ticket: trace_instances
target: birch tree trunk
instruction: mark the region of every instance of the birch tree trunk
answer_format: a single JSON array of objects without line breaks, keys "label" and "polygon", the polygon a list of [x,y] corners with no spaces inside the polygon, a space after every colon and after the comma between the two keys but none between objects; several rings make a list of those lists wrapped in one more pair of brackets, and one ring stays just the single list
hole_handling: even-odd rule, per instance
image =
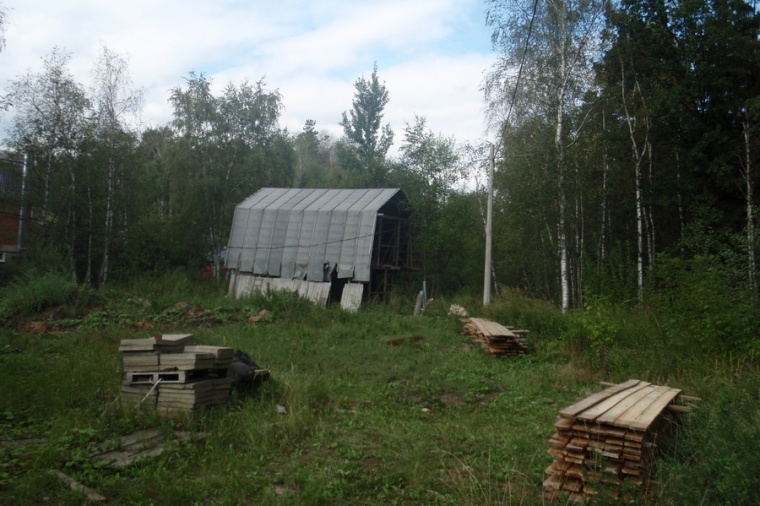
[{"label": "birch tree trunk", "polygon": [[753,297],[757,296],[756,262],[755,249],[754,208],[753,209],[754,191],[754,183],[750,129],[749,112],[747,111],[742,125],[743,129],[744,147],[744,173],[746,198],[747,242],[748,270],[748,282],[750,291]]},{"label": "birch tree trunk", "polygon": [[[647,237],[648,266],[650,274],[653,273],[656,267],[656,236],[653,207],[651,196],[652,196],[654,186],[652,144],[651,140],[646,141],[646,149],[648,160],[648,182],[647,191],[649,198],[649,203],[645,206],[647,222],[646,221]],[[650,131],[650,122],[647,116],[647,131]]]},{"label": "birch tree trunk", "polygon": [[113,155],[113,145],[110,146],[107,173],[107,191],[103,249],[103,255],[99,280],[101,284],[105,284],[108,280],[110,272],[110,251],[111,239],[113,231],[114,213],[114,199],[115,175]]},{"label": "birch tree trunk", "polygon": [[558,243],[560,262],[561,303],[562,311],[567,312],[571,306],[571,284],[568,260],[568,248],[567,243],[565,163],[566,154],[564,138],[564,119],[565,97],[568,74],[567,76],[565,26],[566,6],[564,0],[559,0],[554,6],[560,33],[558,55],[560,59],[559,66],[559,79],[557,91],[556,103],[555,145],[557,160],[558,184]]},{"label": "birch tree trunk", "polygon": [[87,258],[87,267],[84,282],[87,286],[92,285],[93,247],[93,226],[94,214],[91,182],[87,187],[88,203],[88,235]]},{"label": "birch tree trunk", "polygon": [[[649,120],[645,113],[643,121],[645,128],[645,137],[643,141],[644,149],[641,149],[636,138],[636,119],[629,110],[626,86],[626,75],[625,66],[621,58],[620,62],[621,72],[621,99],[631,142],[632,156],[634,162],[635,182],[636,225],[637,235],[637,288],[639,300],[643,300],[644,276],[644,256],[645,240],[644,219],[645,221],[642,193],[642,172],[641,167],[649,140]],[[632,91],[632,97],[636,97],[637,92],[643,104],[644,100],[637,80]]]},{"label": "birch tree trunk", "polygon": [[[606,260],[607,256],[607,248],[606,248],[609,217],[609,191],[608,187],[609,167],[609,159],[607,145],[608,144],[604,143],[602,161],[602,183],[601,222],[599,254],[600,264]],[[603,131],[607,130],[606,119],[606,115],[603,111],[602,118]]]},{"label": "birch tree trunk", "polygon": [[71,182],[70,187],[71,197],[69,207],[70,209],[68,223],[69,221],[68,242],[70,271],[72,280],[76,285],[77,281],[75,246],[76,246],[77,218],[76,209],[76,174],[73,165],[70,169],[70,178]]}]

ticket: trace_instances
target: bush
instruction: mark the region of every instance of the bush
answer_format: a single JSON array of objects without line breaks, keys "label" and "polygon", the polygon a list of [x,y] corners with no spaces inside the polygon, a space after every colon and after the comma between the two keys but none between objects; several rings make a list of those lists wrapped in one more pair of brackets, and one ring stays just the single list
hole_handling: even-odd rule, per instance
[{"label": "bush", "polygon": [[15,278],[13,282],[2,290],[2,300],[0,304],[0,322],[6,323],[12,318],[36,312],[41,312],[48,308],[66,303],[77,290],[77,285],[66,275],[61,272],[53,271],[46,272],[33,268],[25,271]]},{"label": "bush", "polygon": [[702,350],[710,352],[750,355],[755,338],[760,332],[760,311],[744,288],[731,283],[732,273],[714,256],[699,256],[688,260],[664,257],[660,259],[656,282],[656,291],[650,295],[650,303],[663,314],[663,328],[670,337],[687,336],[700,345]]}]

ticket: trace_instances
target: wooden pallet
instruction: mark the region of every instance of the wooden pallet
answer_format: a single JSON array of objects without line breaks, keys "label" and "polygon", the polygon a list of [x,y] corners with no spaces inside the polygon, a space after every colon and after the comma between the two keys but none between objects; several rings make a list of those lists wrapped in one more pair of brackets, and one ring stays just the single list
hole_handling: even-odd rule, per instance
[{"label": "wooden pallet", "polygon": [[227,369],[224,368],[220,369],[189,370],[165,371],[155,371],[141,372],[131,371],[125,372],[124,379],[124,384],[154,384],[160,380],[167,383],[185,383],[193,380],[214,377],[225,378],[227,373]]}]

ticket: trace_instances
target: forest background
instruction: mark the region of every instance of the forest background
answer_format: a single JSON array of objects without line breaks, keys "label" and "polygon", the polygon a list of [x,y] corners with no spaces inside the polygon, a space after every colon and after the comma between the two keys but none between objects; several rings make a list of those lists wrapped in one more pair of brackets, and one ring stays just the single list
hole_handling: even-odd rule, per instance
[{"label": "forest background", "polygon": [[[156,128],[140,128],[142,89],[131,81],[127,56],[103,47],[88,83],[77,82],[69,68],[71,55],[56,47],[0,94],[1,113],[9,125],[0,164],[3,185],[27,167],[25,193],[0,185],[0,212],[13,219],[32,210],[23,257],[0,268],[0,502],[81,504],[82,496],[59,485],[49,470],[60,469],[120,504],[209,502],[215,504],[542,504],[541,487],[551,458],[546,452],[558,411],[599,388],[598,382],[635,378],[676,387],[703,399],[662,444],[652,487],[630,501],[651,504],[757,504],[760,500],[760,395],[756,195],[760,94],[760,21],[755,4],[739,0],[487,0],[484,5],[498,61],[484,74],[483,94],[495,137],[493,273],[500,296],[481,307],[489,145],[468,145],[430,129],[424,117],[411,117],[397,140],[383,116],[394,91],[385,87],[378,64],[355,82],[355,97],[341,117],[342,137],[327,135],[311,120],[297,133],[279,127],[286,98],[264,81],[230,83],[218,94],[207,76],[192,71],[171,90],[172,122]],[[263,187],[400,187],[407,196],[426,270],[394,288],[386,304],[366,304],[356,313],[313,306],[290,294],[255,294],[239,301],[225,297],[224,282],[196,282],[204,268],[219,276],[234,206]],[[274,376],[257,397],[181,425],[115,409],[121,377],[119,340],[161,331],[194,333],[200,342],[246,350]],[[184,445],[124,472],[109,472],[91,463],[92,450],[111,438],[154,426],[169,432],[179,427],[212,434],[206,446]],[[505,360],[486,355],[460,335],[461,323],[448,313],[450,303],[462,304],[475,314],[529,330],[530,354]],[[435,300],[422,317],[411,316],[414,298],[424,279]],[[0,7],[0,51],[9,14]],[[250,323],[263,309],[270,315],[262,324]]]},{"label": "forest background", "polygon": [[[736,0],[631,1],[571,0],[487,0],[485,21],[492,29],[497,62],[486,73],[482,88],[496,139],[493,254],[495,286],[516,288],[528,295],[553,301],[565,311],[608,304],[651,305],[671,315],[664,326],[688,333],[706,350],[756,357],[758,350],[756,199],[760,54],[758,47],[760,20],[754,4]],[[235,205],[261,187],[399,187],[407,194],[426,268],[413,285],[396,287],[400,292],[417,290],[423,275],[433,294],[480,290],[483,279],[485,186],[489,146],[459,144],[455,138],[429,130],[424,117],[409,118],[396,157],[388,156],[394,137],[382,114],[391,97],[375,64],[371,76],[356,79],[354,101],[342,116],[343,137],[333,138],[308,120],[300,133],[280,128],[278,120],[287,99],[264,81],[231,83],[216,96],[206,75],[192,72],[171,91],[172,122],[158,128],[140,129],[141,89],[130,80],[128,58],[103,46],[89,83],[77,82],[67,67],[71,55],[55,47],[42,60],[43,65],[15,79],[2,94],[3,113],[10,120],[3,171],[16,171],[26,163],[28,192],[3,196],[3,208],[33,209],[24,262],[2,272],[4,283],[28,269],[58,270],[77,284],[98,287],[114,281],[181,268],[196,273],[209,262],[219,270]]]}]

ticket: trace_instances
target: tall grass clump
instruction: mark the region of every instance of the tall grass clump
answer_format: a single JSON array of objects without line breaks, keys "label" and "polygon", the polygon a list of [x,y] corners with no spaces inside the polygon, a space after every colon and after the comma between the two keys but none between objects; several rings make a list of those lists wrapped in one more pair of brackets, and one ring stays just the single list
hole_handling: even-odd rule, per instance
[{"label": "tall grass clump", "polygon": [[760,374],[755,368],[747,367],[735,371],[736,379],[728,379],[722,373],[720,379],[704,386],[703,400],[678,428],[673,438],[668,438],[664,457],[659,466],[659,479],[663,481],[658,502],[662,504],[712,504],[753,505],[760,504],[760,454],[757,450],[760,437]]},{"label": "tall grass clump", "polygon": [[505,289],[499,297],[490,305],[484,308],[485,316],[517,328],[528,329],[532,334],[537,333],[543,336],[559,337],[565,334],[571,321],[557,309],[557,307],[549,302],[527,297],[518,290]]},{"label": "tall grass clump", "polygon": [[709,353],[741,353],[747,356],[760,356],[760,348],[755,337],[760,334],[760,310],[734,271],[712,256],[698,256],[691,260],[661,257],[657,272],[656,290],[650,294],[649,303],[657,307],[663,316],[661,321],[663,329],[672,341],[687,339],[689,344]]},{"label": "tall grass clump", "polygon": [[0,321],[5,325],[14,317],[27,315],[67,303],[72,295],[77,291],[77,285],[67,275],[59,271],[44,271],[33,267],[21,273],[7,286],[0,290]]},{"label": "tall grass clump", "polygon": [[257,290],[240,299],[240,303],[246,306],[254,308],[266,309],[276,316],[277,321],[289,323],[296,323],[308,321],[312,322],[317,321],[324,315],[324,310],[318,307],[306,299],[294,292],[286,291],[270,291],[262,292]]}]

